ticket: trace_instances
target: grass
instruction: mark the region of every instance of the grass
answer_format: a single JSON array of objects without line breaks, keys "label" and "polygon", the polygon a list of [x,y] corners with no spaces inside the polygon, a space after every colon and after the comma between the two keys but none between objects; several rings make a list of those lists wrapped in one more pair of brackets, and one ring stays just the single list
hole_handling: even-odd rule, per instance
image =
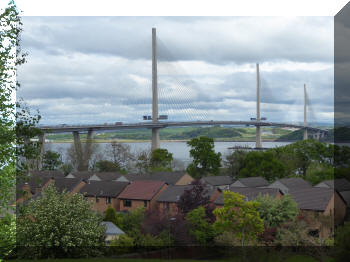
[{"label": "grass", "polygon": [[[110,262],[158,262],[166,260],[164,259],[125,259],[119,258],[121,259],[103,258],[92,258],[88,259],[56,259],[34,260],[12,260],[15,261],[26,262],[41,261],[52,262],[56,261],[63,262],[93,262],[97,261]],[[309,256],[297,255],[295,256],[290,257],[287,259],[283,261],[285,262],[317,262],[319,261],[314,258]],[[236,258],[231,258],[233,259],[213,260],[200,260],[202,262],[239,262],[240,260]],[[199,260],[192,259],[171,259],[171,262],[194,262]],[[326,260],[328,261],[326,262],[332,262],[335,261],[331,258],[330,258]],[[270,261],[268,262],[272,262],[274,261]]]}]

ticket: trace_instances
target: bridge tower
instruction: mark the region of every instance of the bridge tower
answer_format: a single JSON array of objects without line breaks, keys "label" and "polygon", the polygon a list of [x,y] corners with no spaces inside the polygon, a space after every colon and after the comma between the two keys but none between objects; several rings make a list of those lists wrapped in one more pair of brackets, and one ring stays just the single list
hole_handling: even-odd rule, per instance
[{"label": "bridge tower", "polygon": [[306,84],[304,84],[304,127],[305,127],[304,129],[303,140],[307,140],[308,138],[308,133],[306,128],[307,126],[307,97],[306,88]]},{"label": "bridge tower", "polygon": [[[158,95],[157,76],[157,53],[156,32],[156,28],[152,28],[152,122],[156,124],[157,122],[158,124]],[[152,142],[151,149],[152,151],[160,147],[160,145],[159,128],[152,128]]]},{"label": "bridge tower", "polygon": [[[258,123],[259,125],[260,119],[261,121],[260,114],[260,82],[259,67],[259,63],[256,64],[257,76],[257,113],[256,120]],[[256,148],[262,148],[261,127],[262,126],[258,125],[256,125]]]}]

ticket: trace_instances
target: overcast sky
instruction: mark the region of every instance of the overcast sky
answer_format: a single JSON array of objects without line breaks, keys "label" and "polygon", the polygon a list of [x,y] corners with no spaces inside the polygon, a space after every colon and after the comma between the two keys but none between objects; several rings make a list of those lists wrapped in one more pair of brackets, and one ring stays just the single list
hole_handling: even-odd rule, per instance
[{"label": "overcast sky", "polygon": [[21,97],[33,108],[39,109],[42,116],[41,124],[112,123],[117,121],[136,122],[142,121],[142,115],[151,115],[151,27],[157,27],[159,62],[159,114],[169,114],[169,120],[213,119],[218,120],[246,120],[256,115],[256,62],[260,63],[261,86],[262,102],[261,107],[262,115],[272,121],[303,122],[303,85],[306,84],[311,108],[309,115],[312,121],[325,122],[333,122],[333,17],[23,17],[24,31],[22,37],[23,50],[29,54],[27,63],[19,68],[18,77],[22,87],[16,96]]}]

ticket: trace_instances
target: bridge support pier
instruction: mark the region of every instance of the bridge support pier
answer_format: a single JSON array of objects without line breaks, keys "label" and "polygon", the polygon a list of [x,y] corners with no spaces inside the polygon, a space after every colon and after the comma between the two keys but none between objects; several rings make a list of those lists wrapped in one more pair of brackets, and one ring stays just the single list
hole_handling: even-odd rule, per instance
[{"label": "bridge support pier", "polygon": [[77,159],[77,170],[80,171],[85,171],[88,170],[84,168],[84,160],[82,146],[80,138],[80,135],[78,131],[73,131],[74,145],[76,155]]},{"label": "bridge support pier", "polygon": [[[256,121],[259,122],[260,122],[261,118],[260,117],[260,78],[259,69],[259,65],[257,62],[256,66],[257,74],[257,114]],[[261,127],[260,125],[256,125],[256,148],[258,148],[258,149],[262,148],[262,142],[261,131]]]},{"label": "bridge support pier", "polygon": [[45,140],[46,136],[45,132],[41,132],[43,133],[39,136],[40,150],[40,156],[38,162],[38,170],[41,170],[42,168],[42,163],[45,151]]},{"label": "bridge support pier", "polygon": [[159,132],[159,128],[152,128],[152,142],[151,149],[152,151],[158,148],[160,148],[160,141]]},{"label": "bridge support pier", "polygon": [[304,127],[305,127],[304,129],[303,140],[307,140],[308,138],[308,132],[306,128],[307,126],[307,97],[306,88],[306,84],[304,84]]}]

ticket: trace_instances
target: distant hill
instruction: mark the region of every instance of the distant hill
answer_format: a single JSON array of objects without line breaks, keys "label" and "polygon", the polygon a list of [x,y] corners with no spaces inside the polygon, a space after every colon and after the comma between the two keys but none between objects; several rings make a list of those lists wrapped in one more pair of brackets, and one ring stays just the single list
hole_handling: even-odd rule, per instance
[{"label": "distant hill", "polygon": [[[292,132],[288,134],[282,135],[277,139],[275,140],[278,141],[294,141],[301,140],[303,139],[304,131],[300,129]],[[330,131],[329,129],[328,135],[321,140],[322,141],[329,142],[333,142],[334,140],[334,131],[332,128]],[[311,138],[313,133],[309,131],[308,134],[308,138],[312,139]],[[349,135],[348,137],[350,137]]]}]

